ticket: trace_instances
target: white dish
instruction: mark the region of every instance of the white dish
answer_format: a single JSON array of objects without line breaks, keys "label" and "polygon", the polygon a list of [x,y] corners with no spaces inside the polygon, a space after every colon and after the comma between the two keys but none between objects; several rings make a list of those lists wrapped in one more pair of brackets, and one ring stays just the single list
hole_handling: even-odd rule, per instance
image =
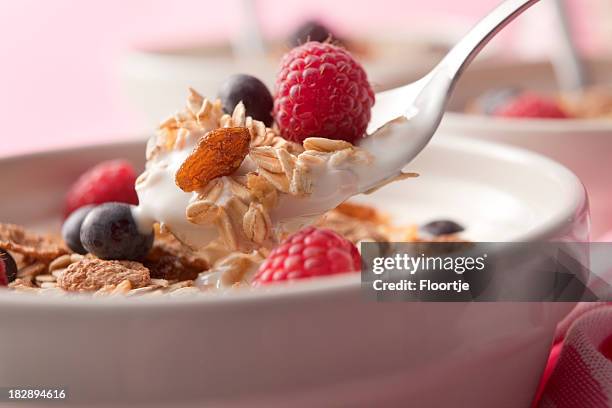
[{"label": "white dish", "polygon": [[[0,292],[0,349],[8,352],[0,353],[0,386],[67,386],[73,404],[125,406],[196,406],[209,405],[248,406],[391,406],[408,401],[421,407],[450,406],[528,406],[544,366],[556,324],[573,305],[568,303],[373,303],[363,300],[358,275],[325,278],[264,291],[248,291],[194,298],[130,299],[55,298]],[[538,155],[498,145],[461,139],[451,139],[431,144],[409,168],[423,174],[421,178],[391,185],[365,199],[407,222],[424,222],[434,218],[451,217],[467,225],[467,237],[474,240],[505,240],[568,239],[580,241],[588,240],[588,208],[585,192],[577,178],[565,168]],[[63,193],[77,174],[94,163],[107,158],[124,157],[142,165],[143,142],[135,142],[45,153],[0,160],[0,172],[6,199],[0,200],[0,219],[40,227],[57,224]]]},{"label": "white dish", "polygon": [[[612,147],[612,120],[583,120],[571,119],[563,120],[505,119],[462,113],[466,104],[489,89],[506,86],[520,86],[531,90],[550,92],[556,88],[554,74],[550,65],[542,62],[501,64],[482,64],[469,68],[460,80],[449,106],[449,111],[444,117],[436,137],[460,134],[479,139],[505,143],[525,148],[548,156],[565,165],[578,175],[585,185],[589,194],[592,219],[592,233],[595,238],[612,229],[612,189],[606,175],[612,173],[612,162],[609,158]],[[612,84],[612,61],[608,60],[589,61],[587,67],[593,81],[599,84]]]}]

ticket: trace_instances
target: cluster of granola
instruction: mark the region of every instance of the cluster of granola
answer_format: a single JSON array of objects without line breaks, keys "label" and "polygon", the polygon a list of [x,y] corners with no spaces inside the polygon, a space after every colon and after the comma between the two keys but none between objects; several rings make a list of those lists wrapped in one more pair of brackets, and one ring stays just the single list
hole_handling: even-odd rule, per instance
[{"label": "cluster of granola", "polygon": [[206,262],[169,235],[158,234],[155,246],[143,262],[102,260],[89,255],[79,255],[68,250],[59,237],[42,235],[12,224],[0,224],[0,248],[9,251],[16,261],[18,269],[17,278],[9,284],[9,288],[21,292],[55,295],[63,295],[73,292],[90,292],[97,296],[119,294],[131,296],[148,294],[152,295],[169,294],[175,295],[199,292],[194,286],[194,280],[201,272],[210,269]]},{"label": "cluster of granola", "polygon": [[[212,244],[208,251],[223,247],[228,251],[240,251],[245,252],[262,247],[270,247],[278,240],[270,218],[270,212],[277,204],[280,195],[307,196],[311,193],[313,182],[312,169],[320,165],[338,169],[356,163],[371,163],[371,158],[368,153],[346,141],[312,137],[305,139],[302,145],[282,139],[275,128],[270,128],[246,115],[244,105],[240,102],[231,114],[224,114],[219,101],[211,102],[191,89],[186,108],[161,124],[159,133],[148,142],[147,159],[152,164],[160,153],[183,149],[192,144],[196,146],[176,174],[176,184],[185,192],[197,192],[197,199],[187,207],[185,216],[189,222],[198,225],[215,225],[222,240]],[[137,181],[137,185],[145,181],[149,175],[146,170]],[[244,162],[248,162],[245,172],[237,172]]]},{"label": "cluster of granola", "polygon": [[[171,235],[157,230],[154,248],[142,262],[101,260],[90,255],[81,255],[70,252],[59,237],[42,235],[11,224],[0,224],[0,248],[10,251],[16,260],[18,267],[17,279],[9,284],[9,288],[19,292],[35,293],[59,296],[77,292],[88,292],[98,296],[123,295],[133,297],[167,295],[175,296],[199,293],[212,288],[232,288],[247,284],[269,252],[264,248],[248,253],[235,252],[222,258],[210,266],[203,257],[182,244]],[[366,241],[384,242],[399,238],[406,239],[416,232],[415,227],[394,228],[388,218],[372,208],[360,205],[346,203],[329,212],[317,224],[336,231],[355,243]]]}]

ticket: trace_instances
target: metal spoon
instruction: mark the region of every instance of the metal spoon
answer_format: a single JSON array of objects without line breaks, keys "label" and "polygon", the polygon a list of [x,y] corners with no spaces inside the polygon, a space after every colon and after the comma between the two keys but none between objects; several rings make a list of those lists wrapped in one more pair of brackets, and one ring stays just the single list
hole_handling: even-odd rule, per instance
[{"label": "metal spoon", "polygon": [[353,195],[369,192],[397,178],[402,176],[402,169],[415,158],[428,143],[438,127],[444,113],[445,107],[457,81],[467,66],[486,44],[511,21],[539,0],[507,0],[482,20],[455,46],[450,51],[435,68],[421,79],[413,83],[377,94],[366,136],[360,141],[359,146],[370,154],[373,160],[369,163],[355,163],[342,167],[326,168],[315,173],[322,175],[313,181],[313,191],[308,197],[284,197],[273,215],[274,221],[283,221],[306,215],[313,216],[323,213],[335,207]]},{"label": "metal spoon", "polygon": [[[401,155],[394,155],[395,165],[386,167],[395,167],[397,171],[383,176],[378,180],[369,180],[360,187],[363,192],[388,178],[395,177],[403,167],[411,161],[427,144],[435,132],[442,118],[446,104],[450,97],[457,81],[467,66],[491,39],[515,18],[540,0],[506,0],[481,21],[465,36],[450,51],[434,69],[418,81],[404,86],[376,94],[376,103],[373,108],[371,120],[367,130],[368,137],[361,143],[361,147],[370,148],[376,143],[376,134],[381,128],[395,125],[393,132],[403,132],[404,136],[401,148]],[[391,158],[387,157],[383,160],[388,162]],[[392,148],[398,149],[399,145]]]},{"label": "metal spoon", "polygon": [[554,0],[549,5],[552,9],[557,29],[561,38],[557,52],[553,56],[553,65],[559,86],[563,91],[570,92],[578,92],[584,89],[587,84],[587,78],[581,58],[573,37],[568,16],[566,0]]}]

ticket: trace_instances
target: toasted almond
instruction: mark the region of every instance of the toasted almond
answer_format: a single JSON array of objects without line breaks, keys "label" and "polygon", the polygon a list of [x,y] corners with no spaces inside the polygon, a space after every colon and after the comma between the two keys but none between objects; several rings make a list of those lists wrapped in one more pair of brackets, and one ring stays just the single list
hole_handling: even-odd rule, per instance
[{"label": "toasted almond", "polygon": [[218,177],[229,175],[238,169],[249,151],[250,135],[248,129],[239,127],[213,129],[199,140],[196,147],[183,163],[176,174],[176,183],[184,192],[191,192],[203,188],[212,180]]}]

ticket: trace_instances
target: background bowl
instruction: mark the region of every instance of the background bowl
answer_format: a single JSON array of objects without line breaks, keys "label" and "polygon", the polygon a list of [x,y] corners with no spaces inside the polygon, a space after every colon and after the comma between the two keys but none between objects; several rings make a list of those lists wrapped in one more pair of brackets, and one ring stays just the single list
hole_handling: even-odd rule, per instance
[{"label": "background bowl", "polygon": [[[374,303],[364,300],[358,276],[348,274],[259,291],[239,291],[230,295],[156,299],[58,298],[0,292],[0,350],[11,350],[0,354],[0,386],[66,386],[72,399],[64,405],[113,406],[201,406],[205,403],[235,406],[347,406],[397,405],[408,401],[421,407],[454,406],[528,407],[545,364],[556,324],[574,304],[517,302],[479,303]],[[450,217],[467,226],[466,237],[473,240],[536,240],[540,239],[584,241],[588,239],[588,212],[585,192],[577,178],[564,167],[537,155],[512,148],[462,139],[450,139],[430,145],[409,167],[423,177],[390,185],[373,195],[360,198],[392,214],[398,222],[426,222],[433,218]],[[0,203],[1,220],[23,223],[39,228],[57,225],[64,190],[82,170],[103,159],[124,157],[142,165],[144,143],[139,142],[89,147],[0,160],[4,191],[11,192]]]},{"label": "background bowl", "polygon": [[[556,88],[555,77],[550,64],[542,62],[499,64],[482,64],[469,68],[460,80],[449,106],[449,111],[444,117],[436,137],[460,134],[483,140],[501,142],[529,149],[550,157],[565,165],[578,175],[585,185],[589,194],[592,220],[592,233],[595,238],[612,229],[612,188],[606,175],[612,174],[612,161],[609,156],[612,151],[612,119],[535,120],[495,118],[482,115],[462,113],[466,104],[490,89],[507,86],[516,86],[543,92],[553,92]],[[587,68],[593,83],[612,85],[612,60],[592,60],[587,62]]]},{"label": "background bowl", "polygon": [[[183,105],[187,88],[191,87],[211,98],[216,96],[221,84],[229,75],[237,73],[248,73],[261,79],[272,89],[279,66],[281,56],[288,50],[287,46],[280,43],[270,44],[270,51],[263,57],[237,58],[233,56],[230,42],[216,44],[174,45],[150,47],[142,47],[131,51],[126,54],[120,67],[120,75],[125,93],[135,108],[142,109],[152,123],[157,123]],[[430,70],[451,46],[454,35],[429,35],[413,33],[400,33],[386,34],[380,32],[362,37],[350,37],[350,43],[356,46],[355,56],[362,62],[371,82],[377,91],[398,85],[414,79]]]}]

